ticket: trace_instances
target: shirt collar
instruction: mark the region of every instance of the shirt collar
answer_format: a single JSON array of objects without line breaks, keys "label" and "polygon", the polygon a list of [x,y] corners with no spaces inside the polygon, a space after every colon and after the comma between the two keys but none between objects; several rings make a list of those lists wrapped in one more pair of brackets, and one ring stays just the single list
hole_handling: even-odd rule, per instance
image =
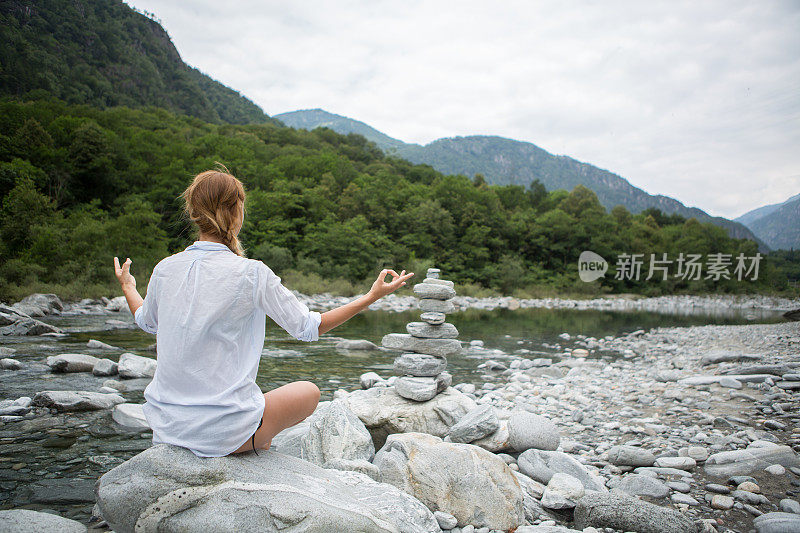
[{"label": "shirt collar", "polygon": [[211,241],[197,240],[191,245],[186,248],[186,250],[209,250],[232,251],[224,244],[220,243]]}]

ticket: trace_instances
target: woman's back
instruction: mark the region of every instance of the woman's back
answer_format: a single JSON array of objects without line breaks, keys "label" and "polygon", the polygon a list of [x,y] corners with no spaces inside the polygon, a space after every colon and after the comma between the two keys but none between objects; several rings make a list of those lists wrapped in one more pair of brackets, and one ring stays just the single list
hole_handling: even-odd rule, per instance
[{"label": "woman's back", "polygon": [[190,448],[200,456],[221,456],[236,450],[244,437],[257,427],[264,405],[264,398],[255,380],[263,347],[267,313],[291,334],[302,341],[318,339],[319,313],[312,312],[280,283],[280,278],[261,262],[236,255],[224,244],[208,241],[197,241],[182,252],[164,259],[154,269],[143,305],[135,313],[136,322],[145,330],[157,335],[157,369],[154,379],[144,392],[145,400],[144,413],[154,432],[154,443],[165,442]]}]

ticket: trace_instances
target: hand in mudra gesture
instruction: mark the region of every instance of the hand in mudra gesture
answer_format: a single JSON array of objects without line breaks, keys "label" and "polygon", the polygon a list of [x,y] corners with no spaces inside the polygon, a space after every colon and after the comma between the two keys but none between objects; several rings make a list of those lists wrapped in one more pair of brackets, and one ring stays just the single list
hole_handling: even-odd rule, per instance
[{"label": "hand in mudra gesture", "polygon": [[[382,270],[377,279],[373,284],[370,292],[378,298],[388,295],[407,283],[405,281],[415,274],[413,272],[406,274],[404,269],[400,274],[390,269]],[[387,274],[392,276],[392,280],[386,283],[385,278]]]},{"label": "hand in mudra gesture", "polygon": [[124,264],[120,267],[119,259],[115,255],[114,260],[115,274],[119,281],[121,286],[124,287],[127,285],[136,288],[136,281],[134,277],[130,272],[130,266],[132,262],[130,258],[127,258]]}]

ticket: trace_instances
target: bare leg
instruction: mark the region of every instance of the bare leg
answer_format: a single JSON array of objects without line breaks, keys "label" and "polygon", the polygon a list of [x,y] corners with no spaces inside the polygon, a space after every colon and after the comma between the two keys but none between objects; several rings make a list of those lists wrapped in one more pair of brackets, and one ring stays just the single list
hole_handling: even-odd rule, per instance
[{"label": "bare leg", "polygon": [[[319,401],[320,391],[314,383],[307,381],[298,381],[281,386],[264,394],[265,404],[261,427],[256,431],[254,442],[256,449],[268,449],[273,437],[283,430],[297,424],[313,413]],[[249,438],[239,448],[231,453],[239,453],[253,450],[253,439]]]}]

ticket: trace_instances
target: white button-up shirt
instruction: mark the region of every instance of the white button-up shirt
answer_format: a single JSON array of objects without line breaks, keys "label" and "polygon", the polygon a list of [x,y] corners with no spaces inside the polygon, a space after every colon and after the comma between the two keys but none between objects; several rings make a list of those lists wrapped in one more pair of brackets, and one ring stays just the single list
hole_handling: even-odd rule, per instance
[{"label": "white button-up shirt", "polygon": [[134,314],[136,325],[157,337],[157,367],[154,378],[144,391],[144,414],[153,432],[153,444],[168,443],[187,448],[200,457],[223,457],[240,447],[256,430],[262,417],[265,400],[262,392],[255,382],[264,342],[267,315],[296,339],[304,341],[318,341],[321,313],[312,311],[281,283],[281,279],[263,262],[238,256],[223,244],[209,241],[196,241],[183,251],[163,259],[154,268],[143,304]]}]

